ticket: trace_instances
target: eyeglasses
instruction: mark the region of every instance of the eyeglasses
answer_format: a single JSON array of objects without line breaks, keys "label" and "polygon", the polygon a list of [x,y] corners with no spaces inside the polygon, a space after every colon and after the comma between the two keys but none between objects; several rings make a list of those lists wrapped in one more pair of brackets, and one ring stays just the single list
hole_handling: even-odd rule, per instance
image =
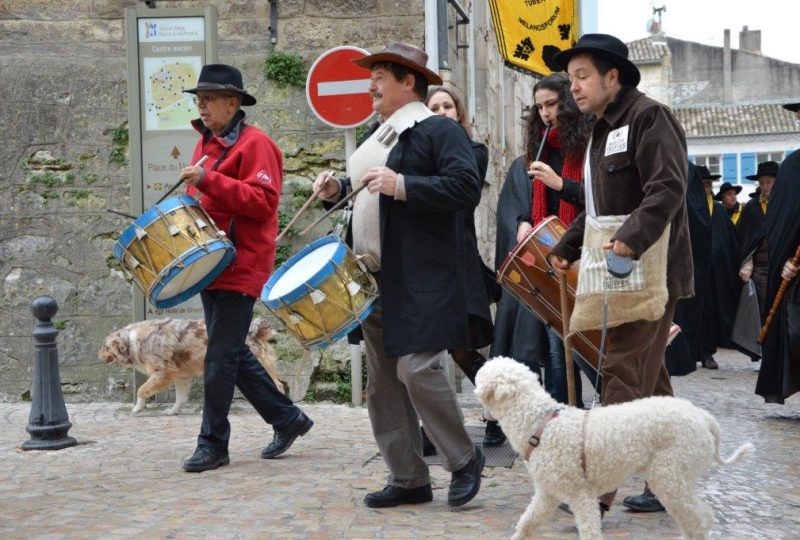
[{"label": "eyeglasses", "polygon": [[193,99],[194,104],[199,106],[202,105],[206,105],[209,103],[221,98],[225,98],[236,97],[231,94],[218,94],[214,93],[216,94],[211,94],[199,96],[194,96]]}]

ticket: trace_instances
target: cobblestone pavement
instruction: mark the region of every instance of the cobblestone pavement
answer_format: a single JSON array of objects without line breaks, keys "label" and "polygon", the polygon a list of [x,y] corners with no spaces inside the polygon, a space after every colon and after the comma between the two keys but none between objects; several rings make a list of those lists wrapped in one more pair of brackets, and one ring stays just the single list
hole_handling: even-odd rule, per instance
[{"label": "cobblestone pavement", "polygon": [[[433,467],[434,503],[381,510],[367,509],[361,501],[367,492],[384,486],[385,468],[377,454],[365,409],[329,404],[309,404],[302,407],[316,422],[315,427],[279,460],[261,460],[260,451],[272,433],[246,403],[236,404],[232,417],[231,466],[199,474],[183,473],[180,468],[181,459],[192,452],[200,422],[198,406],[178,417],[161,416],[162,410],[147,409],[141,416],[131,417],[129,404],[112,403],[68,404],[72,430],[80,445],[60,451],[21,451],[18,447],[25,439],[30,403],[0,404],[0,536],[4,538],[259,538],[294,539],[418,538],[508,538],[530,497],[531,487],[523,466],[517,460],[512,468],[485,468],[482,491],[469,505],[453,510],[445,504],[449,474],[439,467]],[[753,393],[758,365],[729,350],[716,355],[721,367],[718,371],[703,370],[673,381],[677,393],[714,412],[721,424],[724,456],[746,440],[754,441],[757,451],[747,462],[725,468],[713,467],[701,480],[700,495],[714,506],[716,517],[712,538],[797,538],[800,524],[800,396],[794,396],[783,406],[767,405]],[[676,522],[666,514],[633,514],[619,504],[623,496],[638,493],[643,484],[634,477],[621,488],[617,502],[602,524],[608,538],[679,538]],[[571,517],[559,512],[537,532],[537,538],[576,538]],[[480,413],[475,397],[465,391],[462,397],[467,424],[479,424]],[[586,383],[587,404],[591,392]]]}]

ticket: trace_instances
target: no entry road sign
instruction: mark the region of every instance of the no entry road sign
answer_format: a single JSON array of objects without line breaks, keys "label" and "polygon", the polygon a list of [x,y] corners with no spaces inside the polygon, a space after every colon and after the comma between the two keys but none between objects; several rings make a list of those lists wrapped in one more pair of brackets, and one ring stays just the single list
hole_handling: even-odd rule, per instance
[{"label": "no entry road sign", "polygon": [[354,128],[366,122],[373,114],[372,101],[369,95],[370,70],[357,65],[351,61],[370,55],[366,50],[349,46],[339,46],[331,49],[322,54],[314,63],[309,71],[306,84],[306,94],[310,108],[321,121],[333,127],[344,128]]}]

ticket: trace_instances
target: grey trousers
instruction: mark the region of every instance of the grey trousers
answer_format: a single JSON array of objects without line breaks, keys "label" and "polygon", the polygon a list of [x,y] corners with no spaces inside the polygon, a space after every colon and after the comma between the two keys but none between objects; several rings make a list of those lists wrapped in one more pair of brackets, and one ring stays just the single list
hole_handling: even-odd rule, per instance
[{"label": "grey trousers", "polygon": [[394,358],[384,356],[381,307],[377,306],[362,325],[366,348],[367,368],[367,407],[375,439],[381,454],[390,472],[389,484],[404,488],[416,488],[430,483],[429,469],[422,456],[422,443],[418,417],[442,459],[444,469],[452,472],[463,468],[474,456],[475,450],[463,424],[463,417],[455,394],[445,374],[443,363],[448,357],[447,351],[415,353]]}]

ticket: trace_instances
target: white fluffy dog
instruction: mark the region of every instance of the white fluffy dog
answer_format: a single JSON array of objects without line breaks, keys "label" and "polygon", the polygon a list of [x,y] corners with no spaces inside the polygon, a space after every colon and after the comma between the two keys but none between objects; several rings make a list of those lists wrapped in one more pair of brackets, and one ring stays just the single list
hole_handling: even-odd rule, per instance
[{"label": "white fluffy dog", "polygon": [[720,427],[712,415],[685,400],[671,397],[653,397],[586,411],[559,404],[543,389],[536,376],[525,366],[509,358],[498,357],[486,363],[477,374],[475,391],[478,398],[499,421],[513,448],[522,456],[530,456],[525,463],[535,488],[534,496],[517,524],[514,540],[529,537],[561,502],[566,502],[572,509],[581,539],[602,539],[598,496],[615,490],[632,474],[642,475],[667,510],[677,521],[685,537],[693,539],[706,538],[713,520],[712,511],[694,492],[695,481],[712,463],[727,464],[735,462],[752,451],[752,443],[743,444],[729,459],[721,458],[719,452]]}]

